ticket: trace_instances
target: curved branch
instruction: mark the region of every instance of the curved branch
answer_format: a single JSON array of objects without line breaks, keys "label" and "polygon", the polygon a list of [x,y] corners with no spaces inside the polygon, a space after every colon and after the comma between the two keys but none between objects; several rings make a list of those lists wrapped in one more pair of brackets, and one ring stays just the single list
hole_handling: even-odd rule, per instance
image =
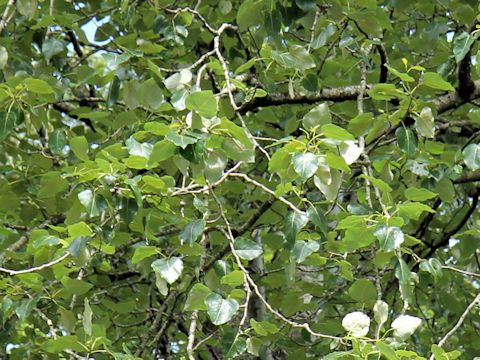
[{"label": "curved branch", "polygon": [[1,267],[0,268],[0,272],[4,272],[7,273],[12,276],[22,274],[29,273],[42,270],[61,262],[62,261],[67,258],[70,254],[71,253],[67,251],[67,252],[58,258],[46,263],[39,266],[21,270],[12,270]]}]

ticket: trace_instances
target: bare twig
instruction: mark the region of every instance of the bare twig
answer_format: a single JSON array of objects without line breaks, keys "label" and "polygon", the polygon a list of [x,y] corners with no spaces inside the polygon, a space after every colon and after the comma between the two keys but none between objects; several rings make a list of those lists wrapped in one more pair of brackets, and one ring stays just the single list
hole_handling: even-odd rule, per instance
[{"label": "bare twig", "polygon": [[[438,346],[443,346],[450,337],[461,327],[467,316],[476,304],[480,302],[480,293],[478,293],[476,297],[474,299],[468,306],[459,319],[453,328],[438,342]],[[429,359],[434,360],[435,358],[433,354],[432,354]]]},{"label": "bare twig", "polygon": [[21,270],[12,270],[1,267],[0,268],[0,272],[4,272],[9,274],[10,275],[16,275],[40,271],[56,264],[62,261],[67,258],[70,254],[71,253],[67,251],[67,252],[58,258],[46,263],[39,266]]},{"label": "bare twig", "polygon": [[245,278],[256,295],[264,304],[267,309],[275,316],[284,322],[295,328],[301,328],[307,331],[310,335],[323,338],[342,341],[342,338],[313,331],[308,323],[298,323],[289,319],[271,306],[265,298],[257,285],[251,277],[248,271],[244,266],[234,247],[234,238],[230,224],[223,209],[223,206],[212,190],[212,194],[216,201],[219,207],[221,215],[226,225],[227,229],[226,231],[221,229],[229,240],[230,249],[240,270],[244,273]]},{"label": "bare twig", "polygon": [[451,270],[462,274],[467,276],[476,277],[480,278],[480,274],[472,272],[459,269],[452,266],[445,265],[441,267],[444,269]]},{"label": "bare twig", "polygon": [[17,0],[9,0],[4,11],[2,16],[0,20],[0,33],[2,32],[12,17],[12,15],[15,10],[14,10],[11,15],[10,12],[11,8],[15,5],[16,1]]},{"label": "bare twig", "polygon": [[295,206],[295,205],[283,197],[281,196],[276,195],[275,192],[270,189],[264,185],[251,178],[246,174],[240,173],[231,173],[227,176],[239,177],[242,178],[246,181],[249,182],[258,187],[269,194],[273,196],[296,212],[300,214],[304,214],[306,213]]},{"label": "bare twig", "polygon": [[187,348],[187,352],[189,359],[190,360],[195,360],[194,351],[195,333],[197,324],[198,316],[198,310],[194,310],[196,311],[193,311],[190,317],[191,322],[190,323],[188,338]]}]

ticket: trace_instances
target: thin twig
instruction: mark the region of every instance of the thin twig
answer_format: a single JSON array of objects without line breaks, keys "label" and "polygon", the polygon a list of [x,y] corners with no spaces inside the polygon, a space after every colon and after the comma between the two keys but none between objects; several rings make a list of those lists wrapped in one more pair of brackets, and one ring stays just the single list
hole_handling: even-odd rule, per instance
[{"label": "thin twig", "polygon": [[267,309],[275,316],[284,322],[295,328],[301,328],[307,331],[310,335],[323,338],[342,341],[340,340],[344,340],[340,337],[333,336],[313,331],[308,323],[298,323],[289,319],[271,306],[265,298],[257,285],[250,275],[248,270],[244,267],[242,262],[234,247],[234,237],[232,231],[232,229],[224,211],[223,206],[212,190],[212,195],[216,201],[219,207],[221,215],[228,230],[220,229],[229,240],[230,249],[236,261],[238,266],[243,273],[245,278],[248,282],[256,295],[264,304]]},{"label": "thin twig", "polygon": [[459,269],[452,266],[449,266],[445,265],[441,267],[444,269],[451,270],[462,274],[465,275],[469,276],[476,277],[480,278],[480,274],[479,274],[472,272]]},{"label": "thin twig", "polygon": [[17,275],[22,274],[29,273],[42,270],[54,265],[62,261],[67,258],[70,254],[71,253],[67,251],[67,252],[58,258],[46,263],[39,266],[21,270],[12,270],[1,267],[0,268],[0,272],[4,272],[9,274],[10,275]]},{"label": "thin twig", "polygon": [[[476,304],[480,302],[480,293],[478,293],[476,297],[474,299],[468,306],[459,319],[453,328],[438,342],[438,346],[443,346],[446,342],[462,325],[465,319],[470,312]],[[434,360],[435,358],[433,354],[432,354],[429,359],[430,360]]]},{"label": "thin twig", "polygon": [[283,197],[281,196],[276,195],[275,192],[270,189],[264,185],[251,178],[247,175],[242,173],[231,173],[227,176],[239,177],[242,178],[246,181],[251,183],[256,186],[260,188],[264,191],[268,193],[276,198],[291,208],[291,209],[300,214],[304,214],[306,213],[295,206],[295,205]]},{"label": "thin twig", "polygon": [[15,5],[16,1],[17,0],[9,0],[4,11],[2,16],[0,20],[0,33],[2,32],[12,17],[13,16],[9,15],[11,8]]}]

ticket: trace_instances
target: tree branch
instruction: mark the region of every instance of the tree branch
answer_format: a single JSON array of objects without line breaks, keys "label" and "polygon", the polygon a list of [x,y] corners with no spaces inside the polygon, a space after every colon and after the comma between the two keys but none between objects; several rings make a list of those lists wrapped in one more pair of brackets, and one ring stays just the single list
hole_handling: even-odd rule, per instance
[{"label": "tree branch", "polygon": [[67,252],[58,258],[46,263],[39,266],[21,270],[12,270],[1,267],[0,268],[0,272],[4,272],[7,273],[12,276],[22,274],[29,273],[42,270],[49,267],[61,262],[62,261],[67,258],[70,254],[71,253],[67,251]]},{"label": "tree branch", "polygon": [[12,17],[10,13],[11,8],[15,5],[16,1],[17,0],[9,0],[4,11],[2,16],[0,20],[0,33],[2,32]]},{"label": "tree branch", "polygon": [[[459,319],[453,328],[438,342],[438,346],[440,346],[440,347],[444,345],[448,339],[450,337],[460,328],[464,321],[467,316],[476,304],[480,302],[480,293],[478,293],[476,297],[474,299],[468,306]],[[436,357],[432,354],[429,359],[430,360],[434,360],[435,358]]]},{"label": "tree branch", "polygon": [[476,191],[472,198],[472,202],[467,212],[460,221],[454,228],[449,231],[445,233],[441,240],[437,243],[432,245],[428,250],[426,254],[421,257],[424,258],[428,258],[436,252],[440,248],[448,244],[448,242],[452,236],[462,229],[476,209],[477,207],[480,195],[480,186]]}]

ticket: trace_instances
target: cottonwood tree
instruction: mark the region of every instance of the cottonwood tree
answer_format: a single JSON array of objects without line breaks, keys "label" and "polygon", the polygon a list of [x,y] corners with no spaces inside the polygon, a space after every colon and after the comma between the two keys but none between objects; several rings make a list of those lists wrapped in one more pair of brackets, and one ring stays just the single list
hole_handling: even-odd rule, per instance
[{"label": "cottonwood tree", "polygon": [[0,1],[0,170],[0,295],[1,354],[8,359],[223,359],[227,358],[296,359],[470,359],[480,354],[478,305],[480,268],[478,202],[480,194],[480,71],[477,53],[477,2],[465,0],[419,1],[210,0],[196,1],[136,0],[7,0]]}]

